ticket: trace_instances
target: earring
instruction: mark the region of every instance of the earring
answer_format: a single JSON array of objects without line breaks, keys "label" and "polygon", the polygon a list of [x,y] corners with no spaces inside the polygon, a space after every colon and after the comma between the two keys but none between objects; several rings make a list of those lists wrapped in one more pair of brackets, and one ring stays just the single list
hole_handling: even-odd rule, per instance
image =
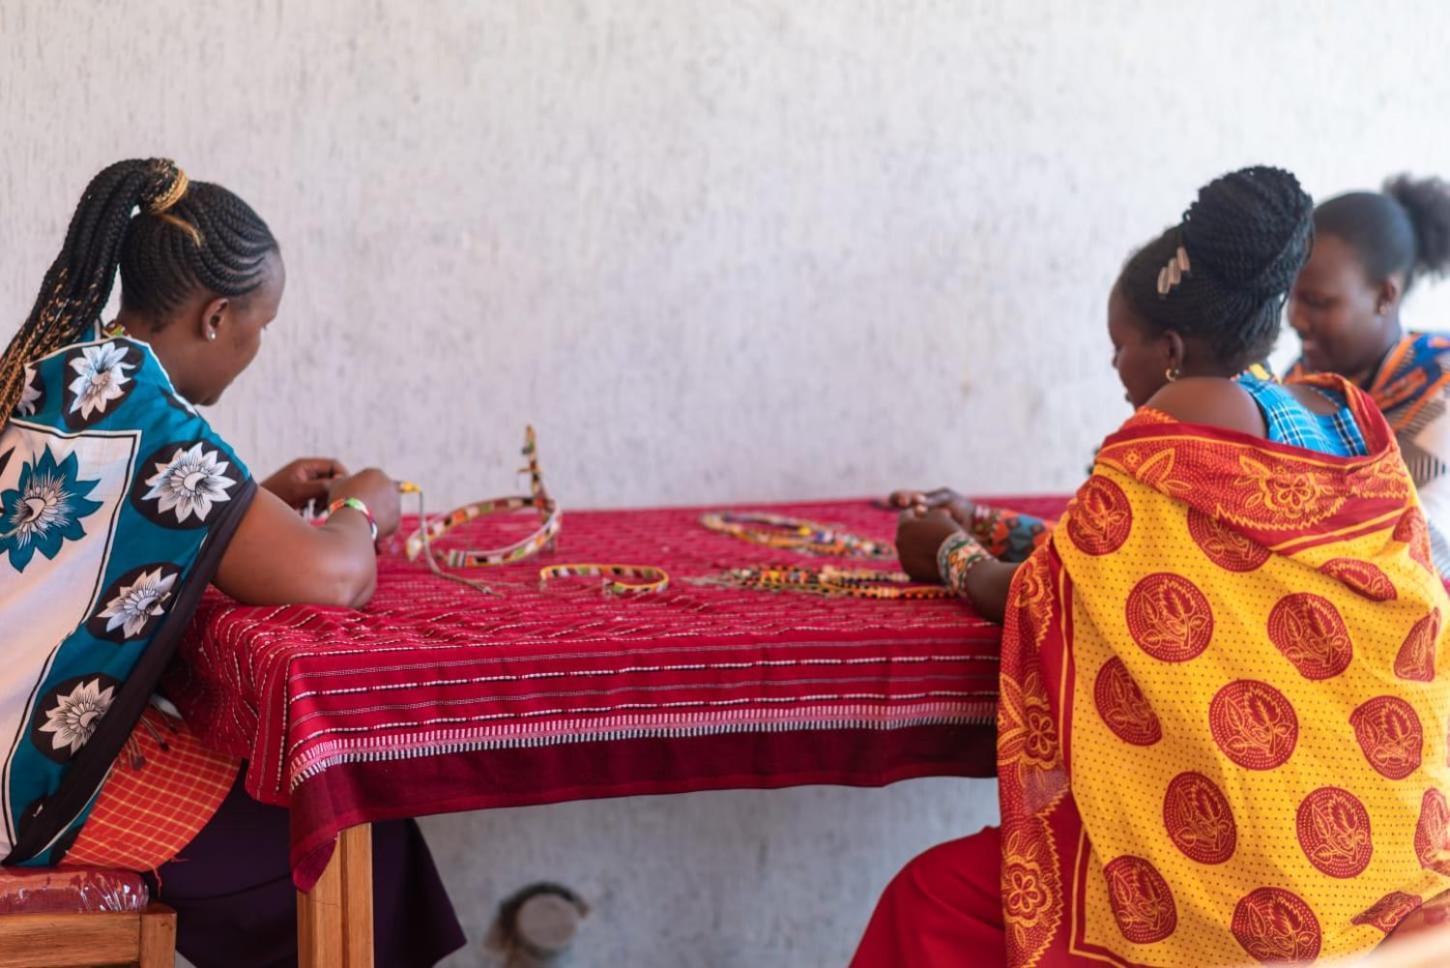
[{"label": "earring", "polygon": [[215,331],[208,332],[208,341],[215,341],[217,335]]},{"label": "earring", "polygon": [[1181,375],[1181,369],[1178,367],[1172,367],[1165,370],[1165,378],[1167,382],[1175,382]]}]

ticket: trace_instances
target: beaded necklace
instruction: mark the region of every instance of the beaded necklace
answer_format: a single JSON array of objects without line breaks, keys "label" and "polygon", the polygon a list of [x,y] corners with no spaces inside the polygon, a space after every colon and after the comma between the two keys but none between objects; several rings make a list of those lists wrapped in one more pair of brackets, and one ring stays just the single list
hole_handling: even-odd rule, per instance
[{"label": "beaded necklace", "polygon": [[875,559],[891,559],[897,555],[891,543],[865,538],[810,521],[772,513],[721,511],[701,515],[700,522],[707,529],[774,548],[820,555]]},{"label": "beaded necklace", "polygon": [[430,522],[426,515],[422,490],[415,484],[406,481],[399,486],[403,492],[416,494],[418,498],[419,528],[407,538],[404,548],[408,560],[424,559],[433,573],[488,593],[495,593],[485,583],[444,572],[436,559],[432,543],[459,525],[485,515],[533,508],[537,510],[540,526],[526,537],[501,548],[491,549],[450,549],[438,553],[445,566],[453,568],[493,567],[515,563],[546,549],[551,550],[562,525],[562,514],[556,503],[544,490],[538,459],[534,428],[528,425],[523,453],[529,463],[521,471],[530,474],[530,495],[487,499],[462,506]]}]

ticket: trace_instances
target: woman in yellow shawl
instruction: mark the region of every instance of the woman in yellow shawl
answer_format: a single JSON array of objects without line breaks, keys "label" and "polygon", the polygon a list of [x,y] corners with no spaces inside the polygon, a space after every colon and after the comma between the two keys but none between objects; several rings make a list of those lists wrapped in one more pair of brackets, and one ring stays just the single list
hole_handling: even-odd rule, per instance
[{"label": "woman in yellow shawl", "polygon": [[1299,963],[1372,949],[1409,913],[1450,886],[1450,780],[1446,741],[1450,680],[1440,639],[1450,602],[1431,561],[1425,521],[1392,432],[1372,402],[1352,383],[1328,375],[1288,389],[1240,373],[1273,345],[1286,292],[1312,245],[1311,202],[1288,172],[1253,167],[1206,185],[1181,220],[1129,259],[1108,302],[1115,365],[1137,412],[1101,446],[1093,471],[1046,542],[1021,565],[996,560],[945,511],[905,517],[898,537],[904,566],[919,577],[938,573],[985,614],[1004,617],[997,751],[1002,826],[933,849],[909,864],[884,893],[856,956],[856,966]]}]

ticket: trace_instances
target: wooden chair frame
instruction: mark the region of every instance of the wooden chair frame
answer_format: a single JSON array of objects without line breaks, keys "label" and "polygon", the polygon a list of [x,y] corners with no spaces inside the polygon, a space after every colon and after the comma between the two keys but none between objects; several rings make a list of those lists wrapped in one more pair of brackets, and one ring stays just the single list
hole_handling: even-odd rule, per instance
[{"label": "wooden chair frame", "polygon": [[99,965],[135,965],[141,968],[173,968],[175,959],[176,913],[160,903],[152,903],[144,911],[123,913],[98,913],[24,914],[0,916],[0,968],[80,968]]}]

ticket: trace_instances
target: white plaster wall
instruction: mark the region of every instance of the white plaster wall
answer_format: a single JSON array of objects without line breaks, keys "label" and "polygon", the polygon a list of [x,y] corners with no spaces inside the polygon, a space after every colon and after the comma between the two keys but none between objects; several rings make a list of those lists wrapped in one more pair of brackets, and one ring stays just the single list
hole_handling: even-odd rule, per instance
[{"label": "white plaster wall", "polygon": [[[215,0],[203,3],[0,0],[0,318],[23,317],[86,178],[114,158],[168,153],[198,178],[222,182],[252,201],[281,238],[291,272],[283,313],[261,357],[213,416],[259,473],[301,452],[325,452],[422,481],[440,503],[509,489],[522,424],[536,423],[550,489],[575,507],[853,494],[948,481],[979,491],[1066,490],[1079,480],[1092,444],[1124,415],[1102,332],[1105,289],[1127,251],[1176,218],[1199,183],[1233,166],[1264,160],[1294,168],[1315,195],[1373,185],[1393,170],[1450,173],[1450,75],[1442,69],[1450,8],[1436,1],[1183,3],[902,0]],[[535,878],[565,879],[597,902],[577,965],[830,965],[844,962],[879,887],[916,850],[991,820],[992,784],[941,779],[872,792],[823,789],[617,801],[441,818],[427,824],[475,939],[500,896]],[[1410,322],[1450,327],[1450,285],[1414,298]]]}]

